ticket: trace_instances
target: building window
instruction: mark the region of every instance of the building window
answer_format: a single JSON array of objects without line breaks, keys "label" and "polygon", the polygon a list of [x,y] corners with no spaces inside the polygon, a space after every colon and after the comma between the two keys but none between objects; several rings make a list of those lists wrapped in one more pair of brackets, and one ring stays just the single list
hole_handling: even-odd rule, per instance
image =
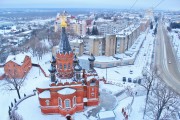
[{"label": "building window", "polygon": [[73,100],[73,108],[76,104],[76,97],[74,95]]},{"label": "building window", "polygon": [[48,100],[45,101],[47,106],[49,106],[50,101]]},{"label": "building window", "polygon": [[68,65],[68,69],[72,68],[70,66],[70,62]]},{"label": "building window", "polygon": [[62,69],[62,64],[61,65],[60,63],[59,68]]},{"label": "building window", "polygon": [[59,107],[62,107],[62,99],[60,97],[58,103],[59,101]]},{"label": "building window", "polygon": [[94,92],[92,92],[91,95],[94,96]]},{"label": "building window", "polygon": [[94,88],[92,88],[92,91],[94,91]]},{"label": "building window", "polygon": [[65,106],[66,108],[70,108],[70,101],[71,100],[67,99],[65,101]]},{"label": "building window", "polygon": [[68,68],[67,67],[65,63],[64,65],[64,69]]}]

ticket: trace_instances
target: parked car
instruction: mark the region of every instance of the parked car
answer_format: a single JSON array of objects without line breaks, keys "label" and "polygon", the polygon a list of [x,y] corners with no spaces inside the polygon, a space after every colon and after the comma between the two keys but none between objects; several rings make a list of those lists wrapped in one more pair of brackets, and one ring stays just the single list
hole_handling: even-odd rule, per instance
[{"label": "parked car", "polygon": [[135,79],[137,78],[133,79],[133,83],[137,83],[137,79]]},{"label": "parked car", "polygon": [[141,84],[141,79],[138,79],[138,84]]},{"label": "parked car", "polygon": [[132,78],[128,78],[128,82],[132,82]]},{"label": "parked car", "polygon": [[133,74],[133,71],[131,70],[128,72],[131,74]]},{"label": "parked car", "polygon": [[123,82],[126,82],[126,77],[123,77],[122,81],[123,79]]},{"label": "parked car", "polygon": [[171,62],[172,61],[168,60],[168,63],[171,64]]}]

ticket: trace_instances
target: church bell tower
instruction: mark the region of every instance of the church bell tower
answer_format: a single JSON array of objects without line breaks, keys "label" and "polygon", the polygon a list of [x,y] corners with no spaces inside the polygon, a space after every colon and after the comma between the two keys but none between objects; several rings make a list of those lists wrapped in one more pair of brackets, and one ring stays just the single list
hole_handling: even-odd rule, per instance
[{"label": "church bell tower", "polygon": [[61,39],[59,44],[59,48],[56,55],[56,66],[58,74],[59,77],[63,79],[65,79],[72,78],[73,76],[73,57],[74,55],[71,49],[68,39],[66,32],[66,30],[67,24],[65,20],[65,16],[62,16],[61,27],[62,31],[61,29]]}]

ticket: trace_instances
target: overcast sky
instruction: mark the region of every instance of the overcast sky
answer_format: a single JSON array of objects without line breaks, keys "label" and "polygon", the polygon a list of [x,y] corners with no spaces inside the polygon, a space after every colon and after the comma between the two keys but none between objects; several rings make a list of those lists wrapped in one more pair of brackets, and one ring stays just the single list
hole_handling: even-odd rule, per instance
[{"label": "overcast sky", "polygon": [[[131,8],[131,7],[136,0],[0,0],[0,8],[128,8],[126,9]],[[145,9],[155,7],[160,1],[164,1],[155,9],[175,10],[180,10],[180,0],[137,0],[137,2],[133,8],[141,8]]]}]

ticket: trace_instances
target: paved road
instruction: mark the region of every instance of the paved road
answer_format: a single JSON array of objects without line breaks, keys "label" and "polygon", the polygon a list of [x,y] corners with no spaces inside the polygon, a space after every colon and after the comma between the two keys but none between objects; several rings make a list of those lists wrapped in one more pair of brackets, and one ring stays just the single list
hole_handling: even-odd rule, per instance
[{"label": "paved road", "polygon": [[180,73],[177,66],[175,57],[174,57],[168,36],[166,31],[160,21],[157,32],[157,35],[155,47],[155,62],[160,74],[161,78],[172,88],[177,92],[180,94]]}]

